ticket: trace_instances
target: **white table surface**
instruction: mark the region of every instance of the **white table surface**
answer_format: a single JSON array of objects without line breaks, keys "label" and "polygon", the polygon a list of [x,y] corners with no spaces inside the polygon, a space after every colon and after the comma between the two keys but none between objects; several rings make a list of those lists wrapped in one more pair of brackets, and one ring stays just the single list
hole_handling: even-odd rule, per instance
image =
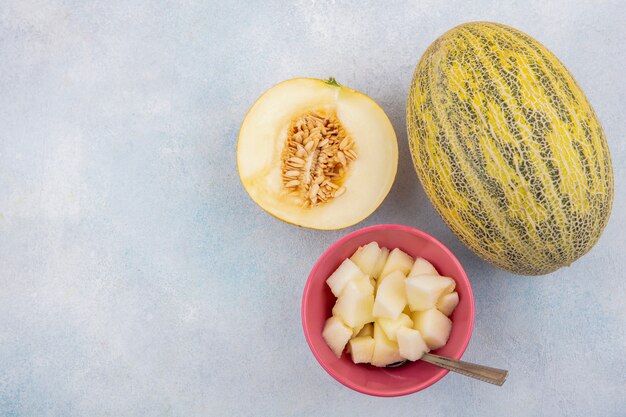
[{"label": "white table surface", "polygon": [[[117,1],[7,0],[0,3],[0,416],[597,416],[626,416],[626,228],[625,209],[626,5],[620,1],[535,1],[295,2]],[[598,246],[572,266],[545,277],[523,278],[492,268],[466,249],[441,221],[426,198],[413,171],[406,143],[405,102],[413,68],[429,43],[455,24],[477,20],[497,21],[517,27],[542,41],[567,65],[585,91],[603,123],[614,161],[616,195],[611,220]],[[300,296],[310,268],[327,246],[351,230],[377,223],[399,223],[421,228],[437,237],[457,254],[472,280],[476,301],[476,327],[464,359],[510,369],[509,380],[499,388],[451,374],[424,392],[400,398],[371,398],[344,388],[323,371],[309,351],[300,328]],[[258,208],[245,193],[236,174],[235,150],[238,128],[247,110],[263,91],[283,79],[302,76],[323,78],[330,75],[378,100],[394,124],[400,145],[399,173],[394,187],[381,208],[358,226],[338,232],[307,231],[278,221]]]}]

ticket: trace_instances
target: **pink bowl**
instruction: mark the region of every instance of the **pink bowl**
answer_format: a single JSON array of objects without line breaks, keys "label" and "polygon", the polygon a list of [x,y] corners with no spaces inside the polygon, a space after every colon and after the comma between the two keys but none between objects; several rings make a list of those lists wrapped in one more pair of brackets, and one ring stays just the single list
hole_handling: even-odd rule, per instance
[{"label": "pink bowl", "polygon": [[469,280],[459,261],[442,243],[425,232],[402,225],[377,225],[358,230],[342,238],[325,251],[313,268],[306,283],[303,294],[301,315],[305,337],[315,357],[324,369],[339,382],[352,389],[366,394],[378,396],[400,396],[416,392],[428,387],[446,375],[448,371],[422,361],[410,362],[399,368],[379,368],[369,365],[353,364],[349,354],[344,353],[341,358],[336,358],[322,337],[322,330],[336,300],[325,281],[344,259],[351,256],[358,247],[373,241],[391,249],[399,248],[414,257],[419,256],[428,260],[436,267],[440,274],[454,278],[459,296],[459,304],[450,317],[453,323],[451,334],[446,345],[432,353],[458,359],[462,356],[470,340],[474,321],[474,300]]}]

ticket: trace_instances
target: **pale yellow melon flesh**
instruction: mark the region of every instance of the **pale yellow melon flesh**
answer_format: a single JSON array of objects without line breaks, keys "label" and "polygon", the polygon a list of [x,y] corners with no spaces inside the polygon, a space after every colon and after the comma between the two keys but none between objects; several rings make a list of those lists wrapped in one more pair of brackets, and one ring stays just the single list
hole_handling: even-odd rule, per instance
[{"label": "pale yellow melon flesh", "polygon": [[344,348],[352,336],[352,329],[336,317],[330,317],[326,322],[322,334],[324,339],[335,355],[340,358]]},{"label": "pale yellow melon flesh", "polygon": [[[339,229],[355,224],[369,216],[382,202],[388,193],[396,175],[398,153],[396,136],[390,121],[382,109],[370,98],[359,92],[321,80],[300,78],[286,81],[273,87],[260,97],[250,110],[241,126],[237,150],[237,162],[240,177],[245,189],[256,203],[275,217],[290,223],[316,229]],[[344,175],[340,180],[346,192],[326,202],[312,207],[302,207],[302,198],[290,194],[283,181],[282,159],[289,129],[294,119],[308,112],[331,112],[336,115],[342,126],[354,142],[358,157],[349,164]]]},{"label": "pale yellow melon flesh", "polygon": [[408,275],[409,277],[427,274],[430,275],[434,275],[436,276],[440,274],[438,272],[430,262],[423,258],[417,257]]},{"label": "pale yellow melon flesh", "polygon": [[377,318],[384,318],[395,319],[401,314],[407,303],[405,287],[405,276],[399,271],[395,271],[388,275],[385,279],[379,286],[377,290],[375,300],[373,304],[373,316]]},{"label": "pale yellow melon flesh", "polygon": [[361,329],[356,336],[360,337],[363,336],[372,336],[373,334],[373,323],[366,323]]},{"label": "pale yellow melon flesh", "polygon": [[393,341],[397,341],[397,337],[396,334],[399,329],[403,327],[413,327],[413,323],[411,319],[407,314],[401,313],[396,319],[380,318],[375,320],[385,333],[389,340]]},{"label": "pale yellow melon flesh", "polygon": [[[364,327],[366,325],[359,325],[359,326],[352,328],[352,338],[357,337]],[[348,348],[349,350],[349,345]]]},{"label": "pale yellow melon flesh", "polygon": [[430,350],[437,349],[445,345],[450,335],[452,324],[451,320],[441,312],[435,308],[423,311],[414,312],[411,318],[414,324],[414,329],[419,331]]},{"label": "pale yellow melon flesh", "polygon": [[383,247],[377,260],[375,267],[374,267],[371,275],[376,279],[380,277],[380,275],[382,272],[389,255],[390,252],[388,248],[384,247]]},{"label": "pale yellow melon flesh", "polygon": [[371,242],[366,245],[361,247],[354,253],[350,259],[358,266],[363,273],[369,276],[374,276],[374,270],[381,255],[381,250],[376,242]]},{"label": "pale yellow melon flesh", "polygon": [[[326,281],[333,293],[338,297],[332,311],[332,317],[326,321],[322,335],[333,352],[339,357],[344,350],[351,355],[354,363],[368,363],[381,367],[406,359],[413,361],[418,360],[431,349],[437,349],[445,345],[450,335],[452,323],[449,317],[459,302],[458,293],[454,291],[456,283],[452,278],[439,275],[431,263],[419,257],[415,260],[397,248],[391,251],[380,247],[376,241],[360,247],[336,269]],[[405,277],[407,271],[411,271],[417,275]],[[381,278],[377,280],[373,277],[380,273]],[[382,274],[385,269],[393,272]]]},{"label": "pale yellow melon flesh", "polygon": [[450,316],[458,304],[459,300],[458,294],[456,291],[451,293],[445,294],[441,296],[436,305],[437,309],[447,316]]},{"label": "pale yellow melon flesh", "polygon": [[346,259],[341,264],[326,281],[327,285],[331,288],[331,290],[336,297],[340,295],[348,282],[360,279],[365,277],[361,270],[350,259]]},{"label": "pale yellow melon flesh", "polygon": [[388,339],[381,327],[376,322],[374,325],[374,333],[373,338],[375,342],[374,349],[372,356],[371,364],[378,367],[383,367],[404,360],[400,354],[398,344]]},{"label": "pale yellow melon flesh", "polygon": [[442,295],[453,291],[455,287],[455,282],[452,278],[439,276],[425,275],[410,277],[405,280],[407,303],[412,311],[419,311],[431,309],[436,306],[437,302]]},{"label": "pale yellow melon flesh", "polygon": [[346,324],[352,328],[358,327],[370,322],[374,319],[372,312],[374,304],[374,299],[373,290],[367,279],[365,279],[366,286],[354,281],[350,281],[346,286],[337,300],[332,310],[333,315],[342,319]]},{"label": "pale yellow melon flesh", "polygon": [[375,343],[374,339],[370,336],[362,336],[353,338],[349,342],[349,348],[352,360],[355,364],[358,363],[370,363],[374,352]]},{"label": "pale yellow melon flesh", "polygon": [[395,271],[399,271],[406,276],[410,271],[414,261],[412,257],[401,250],[396,248],[390,252],[383,268],[380,274],[380,278],[378,280],[379,285],[389,274]]},{"label": "pale yellow melon flesh", "polygon": [[419,360],[423,355],[429,351],[429,349],[419,331],[411,328],[403,327],[397,330],[397,340],[401,356],[409,360],[414,361]]}]

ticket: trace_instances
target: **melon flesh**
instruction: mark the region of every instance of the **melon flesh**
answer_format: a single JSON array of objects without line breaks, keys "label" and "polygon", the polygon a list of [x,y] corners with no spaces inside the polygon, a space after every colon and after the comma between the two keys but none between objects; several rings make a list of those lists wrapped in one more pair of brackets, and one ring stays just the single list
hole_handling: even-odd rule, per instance
[{"label": "melon flesh", "polygon": [[[456,284],[453,278],[438,275],[432,264],[420,257],[413,261],[410,256],[398,249],[390,251],[373,241],[361,247],[340,265],[326,281],[334,294],[338,294],[332,313],[332,317],[326,321],[323,331],[323,337],[336,356],[340,357],[344,350],[350,354],[354,363],[370,363],[375,366],[382,367],[407,359],[412,361],[419,360],[425,352],[439,348],[446,344],[451,333],[452,323],[448,317],[458,305],[459,299],[458,293],[454,291]],[[393,271],[376,281],[373,276],[386,268]],[[407,278],[404,271],[422,273]]]},{"label": "melon flesh", "polygon": [[388,275],[383,282],[379,284],[373,308],[373,315],[377,318],[384,318],[395,319],[401,314],[407,303],[405,287],[405,277],[399,270]]},{"label": "melon flesh", "polygon": [[361,336],[372,336],[373,334],[373,323],[366,323],[361,329],[356,336],[360,337]]},{"label": "melon flesh", "polygon": [[449,337],[452,327],[452,323],[448,317],[435,308],[427,310],[413,313],[412,318],[414,325],[414,329],[419,331],[430,350],[437,349],[445,345]]},{"label": "melon flesh", "polygon": [[370,284],[371,284],[373,288],[376,288],[377,284],[376,279],[373,277],[369,277]]},{"label": "melon flesh", "polygon": [[371,275],[375,278],[379,278],[381,274],[390,252],[388,248],[384,247],[381,250],[379,257]]},{"label": "melon flesh", "polygon": [[349,349],[352,359],[353,363],[370,363],[374,352],[375,344],[375,340],[370,336],[362,336],[353,338],[349,342]]},{"label": "melon flesh", "polygon": [[383,367],[404,360],[400,354],[398,344],[388,339],[383,330],[375,322],[374,327],[374,336],[375,344],[371,364],[378,367]]},{"label": "melon flesh", "polygon": [[429,275],[422,275],[414,277],[410,277],[405,280],[407,301],[409,306],[412,311],[417,311],[426,310],[435,307],[437,302],[442,294],[452,291],[455,287],[455,282],[453,278]]},{"label": "melon flesh", "polygon": [[380,318],[375,320],[385,333],[388,338],[393,341],[397,341],[396,333],[401,327],[406,327],[413,328],[413,323],[411,319],[407,314],[401,313],[396,319]]},{"label": "melon flesh", "polygon": [[326,281],[332,292],[335,297],[339,296],[348,282],[354,280],[365,277],[364,275],[357,265],[349,259],[345,259],[341,264]]},{"label": "melon flesh", "polygon": [[357,278],[350,282],[352,284],[358,288],[360,292],[367,294],[374,294],[374,285],[371,283],[370,278],[364,275],[358,278]]},{"label": "melon flesh", "polygon": [[338,358],[341,357],[342,352],[352,335],[352,329],[344,323],[339,318],[332,316],[326,322],[322,334],[324,339],[333,352]]},{"label": "melon flesh", "polygon": [[352,336],[353,338],[357,336],[359,336],[358,335],[364,327],[365,326],[364,324],[353,328],[352,329]]},{"label": "melon flesh", "polygon": [[358,266],[363,273],[371,277],[381,254],[381,250],[376,242],[372,242],[361,247],[354,253],[350,259]]},{"label": "melon flesh", "polygon": [[[351,328],[356,328],[374,320],[372,313],[374,302],[374,297],[372,292],[352,281],[347,284],[342,293],[338,298],[332,310],[332,314],[342,319]],[[369,280],[366,284],[369,285]]]},{"label": "melon flesh", "polygon": [[437,309],[447,316],[449,317],[458,304],[459,300],[458,294],[457,292],[453,292],[448,294],[444,294],[439,300],[436,305]]},{"label": "melon flesh", "polygon": [[423,354],[429,352],[429,348],[418,330],[406,327],[403,327],[397,330],[397,338],[400,354],[403,358],[413,361],[420,360]]},{"label": "melon flesh", "polygon": [[413,258],[401,250],[396,248],[390,252],[383,269],[380,275],[379,282],[385,279],[387,275],[395,271],[399,271],[406,276],[409,272],[413,264]]},{"label": "melon flesh", "polygon": [[429,275],[440,275],[436,269],[430,262],[423,258],[417,257],[408,275],[408,276]]},{"label": "melon flesh", "polygon": [[[265,92],[255,103],[247,114],[240,128],[237,150],[237,167],[242,184],[255,203],[277,218],[296,225],[323,230],[344,228],[357,223],[369,216],[382,202],[391,188],[397,171],[398,151],[396,136],[391,123],[384,111],[368,96],[330,81],[316,79],[298,78],[282,82]],[[331,148],[323,148],[325,139],[331,138],[334,127],[327,129],[325,134],[318,129],[310,136],[323,135],[301,160],[295,170],[298,184],[294,186],[286,185],[292,181],[287,175],[285,155],[289,155],[293,135],[298,122],[313,115],[317,115],[324,119],[331,116],[339,124],[337,131],[351,140],[356,159],[346,159],[347,152],[339,155],[340,147],[335,145],[327,160],[335,167],[336,177],[322,176],[335,184],[335,189],[324,183],[316,184],[310,179],[323,165],[319,163],[323,151],[331,152]],[[322,201],[318,190],[328,186],[329,196],[326,201]],[[310,201],[311,195],[315,195],[315,201]]]}]

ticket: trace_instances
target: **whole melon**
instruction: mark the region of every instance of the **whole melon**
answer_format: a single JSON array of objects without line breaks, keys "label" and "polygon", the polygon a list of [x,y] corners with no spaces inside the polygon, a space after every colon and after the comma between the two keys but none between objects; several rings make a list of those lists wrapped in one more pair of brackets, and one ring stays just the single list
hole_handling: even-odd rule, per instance
[{"label": "whole melon", "polygon": [[502,269],[521,275],[543,275],[568,265],[589,251],[598,240],[607,223],[612,206],[614,181],[609,150],[600,122],[578,84],[559,60],[539,42],[518,30],[496,23],[477,22],[459,25],[441,36],[425,52],[415,70],[407,103],[407,124],[409,144],[416,171],[426,193],[440,215],[461,241],[482,258]]}]

